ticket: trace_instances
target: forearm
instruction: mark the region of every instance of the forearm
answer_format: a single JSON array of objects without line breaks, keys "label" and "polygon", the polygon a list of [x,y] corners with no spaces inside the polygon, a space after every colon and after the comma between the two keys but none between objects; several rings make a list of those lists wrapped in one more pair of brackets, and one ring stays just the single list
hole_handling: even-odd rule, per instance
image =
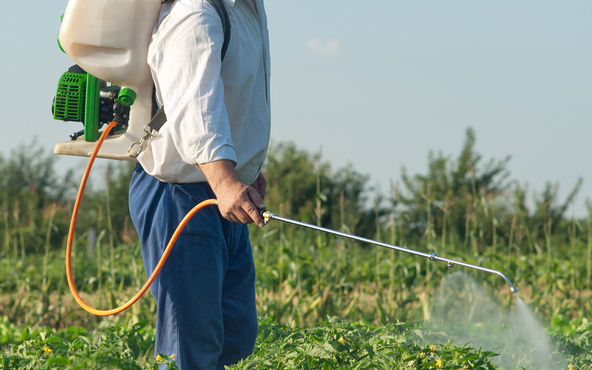
[{"label": "forearm", "polygon": [[217,196],[225,186],[234,185],[240,182],[235,171],[233,162],[229,160],[221,160],[198,165],[198,169],[202,171],[212,189]]},{"label": "forearm", "polygon": [[249,223],[254,222],[261,227],[265,225],[259,213],[258,209],[265,209],[262,198],[258,191],[252,187],[241,183],[238,178],[234,169],[234,162],[227,160],[222,160],[201,164],[198,166],[205,176],[217,197],[219,210],[224,217],[230,221],[242,223]]}]

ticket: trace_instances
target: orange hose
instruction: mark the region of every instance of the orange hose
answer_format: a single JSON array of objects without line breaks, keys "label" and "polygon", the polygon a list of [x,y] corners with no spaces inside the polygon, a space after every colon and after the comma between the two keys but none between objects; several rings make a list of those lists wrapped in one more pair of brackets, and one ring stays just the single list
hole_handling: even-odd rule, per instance
[{"label": "orange hose", "polygon": [[112,121],[103,132],[96,145],[91,155],[83,176],[75,203],[67,243],[66,260],[67,280],[71,292],[77,302],[83,309],[92,314],[99,316],[105,316],[117,314],[125,310],[134,304],[148,289],[153,282],[160,271],[181,231],[194,214],[206,206],[211,205],[217,205],[217,201],[214,199],[205,200],[194,207],[183,219],[175,231],[168,244],[159,262],[151,275],[139,292],[126,303],[119,307],[108,310],[100,310],[90,307],[82,300],[77,291],[74,284],[71,267],[71,254],[75,228],[80,205],[84,191],[91,169],[98,154],[100,148],[110,130],[115,126],[116,122]]}]

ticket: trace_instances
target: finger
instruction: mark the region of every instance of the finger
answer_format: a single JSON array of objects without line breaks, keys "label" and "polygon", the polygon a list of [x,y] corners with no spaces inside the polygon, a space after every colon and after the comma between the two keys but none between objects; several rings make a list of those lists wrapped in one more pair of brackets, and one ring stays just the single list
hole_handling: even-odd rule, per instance
[{"label": "finger", "polygon": [[237,218],[239,223],[248,224],[255,222],[249,214],[243,209],[238,209],[235,215]]},{"label": "finger", "polygon": [[267,183],[265,178],[262,173],[261,175],[260,173],[259,178],[258,185],[259,193],[261,197],[262,201],[265,198],[266,190]]},{"label": "finger", "polygon": [[248,201],[249,201],[253,204],[256,209],[264,209],[265,205],[262,198],[260,194],[256,189],[252,187],[248,187],[247,190]]},{"label": "finger", "polygon": [[255,181],[251,184],[251,187],[255,188],[258,192],[262,200],[265,196],[266,186],[266,182],[265,178],[261,172],[257,177]]},{"label": "finger", "polygon": [[248,189],[249,202],[244,203],[243,209],[250,217],[259,227],[263,227],[265,224],[262,218],[259,213],[259,209],[265,209],[265,206],[258,192],[254,188],[250,187]]},{"label": "finger", "polygon": [[242,208],[239,207],[235,208],[230,210],[230,211],[222,213],[222,216],[226,219],[232,222],[245,224],[252,223],[254,222],[250,216],[242,209]]}]

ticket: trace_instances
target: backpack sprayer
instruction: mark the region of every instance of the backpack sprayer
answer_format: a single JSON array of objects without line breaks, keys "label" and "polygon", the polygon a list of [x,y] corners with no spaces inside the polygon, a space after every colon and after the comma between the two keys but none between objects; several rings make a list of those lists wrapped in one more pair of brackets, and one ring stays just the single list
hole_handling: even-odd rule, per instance
[{"label": "backpack sprayer", "polygon": [[[66,259],[68,284],[74,297],[81,307],[90,313],[101,316],[111,315],[124,311],[137,301],[151,285],[162,267],[183,227],[196,212],[209,205],[217,205],[217,200],[211,199],[200,203],[187,214],[171,238],[159,263],[145,284],[135,296],[122,306],[111,310],[98,310],[90,307],[82,301],[74,285],[71,269],[71,254],[76,221],[84,189],[94,161],[97,157],[120,160],[136,160],[153,134],[151,127],[153,82],[146,59],[152,30],[157,21],[162,0],[70,0],[63,16],[58,40],[60,48],[77,63],[61,76],[52,108],[54,118],[59,120],[83,122],[85,129],[70,135],[71,141],[57,143],[53,153],[60,155],[86,156],[90,158],[82,179],[74,207],[67,244]],[[261,214],[267,224],[272,219],[426,258],[432,261],[444,261],[449,268],[457,265],[498,275],[504,278],[514,295],[519,291],[505,275],[498,271],[440,257],[434,253],[429,254],[372,240],[284,218],[262,209]],[[106,128],[102,132],[98,131],[106,124]]]},{"label": "backpack sprayer", "polygon": [[71,141],[58,143],[54,149],[55,154],[63,155],[90,156],[100,135],[99,129],[113,120],[117,122],[114,129],[101,147],[98,157],[121,160],[135,160],[145,145],[141,139],[147,135],[143,128],[152,119],[152,101],[153,83],[146,59],[152,30],[157,21],[161,5],[161,0],[70,0],[64,13],[58,39],[60,48],[77,64],[61,76],[52,108],[54,119],[82,122],[85,129],[70,135]]}]

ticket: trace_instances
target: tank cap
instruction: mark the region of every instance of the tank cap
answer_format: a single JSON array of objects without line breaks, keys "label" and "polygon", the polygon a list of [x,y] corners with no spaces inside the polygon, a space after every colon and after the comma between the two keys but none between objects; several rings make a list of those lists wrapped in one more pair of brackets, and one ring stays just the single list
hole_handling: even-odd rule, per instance
[{"label": "tank cap", "polygon": [[137,95],[132,89],[126,88],[122,88],[119,93],[118,95],[118,99],[119,103],[125,106],[129,106],[133,105],[136,99]]}]

